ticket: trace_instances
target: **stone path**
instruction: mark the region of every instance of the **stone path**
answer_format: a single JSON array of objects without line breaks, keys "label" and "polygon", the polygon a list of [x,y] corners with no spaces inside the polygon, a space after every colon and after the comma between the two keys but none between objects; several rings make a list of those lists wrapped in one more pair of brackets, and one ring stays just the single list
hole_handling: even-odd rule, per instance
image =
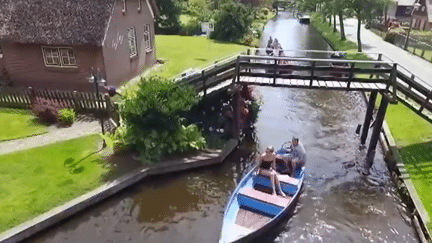
[{"label": "stone path", "polygon": [[[69,127],[62,127],[57,124],[48,127],[48,133],[43,134],[9,141],[0,142],[0,155],[9,153],[30,148],[38,147],[57,142],[71,139],[76,138],[90,134],[101,133],[101,126],[99,121],[100,120],[90,116],[79,115],[73,125]],[[105,119],[104,125],[105,124],[107,128],[109,122]]]},{"label": "stone path", "polygon": [[[364,25],[362,25],[361,30],[361,39],[363,52],[382,53],[387,57],[407,69],[425,82],[432,88],[432,63],[421,58],[397,46],[392,44],[385,41],[379,36],[375,34],[371,31],[364,28]],[[357,43],[357,19],[346,19],[344,22],[345,31],[347,39],[356,43]],[[371,57],[376,59],[378,55],[371,55]],[[339,31],[339,21],[337,27]],[[385,57],[383,60],[386,61]]]}]

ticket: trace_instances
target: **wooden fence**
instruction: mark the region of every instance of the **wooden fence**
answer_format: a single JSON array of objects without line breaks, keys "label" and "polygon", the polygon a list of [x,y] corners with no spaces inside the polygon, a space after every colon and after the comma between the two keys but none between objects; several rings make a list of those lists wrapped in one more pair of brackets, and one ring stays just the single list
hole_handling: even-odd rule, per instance
[{"label": "wooden fence", "polygon": [[22,108],[27,109],[31,109],[32,105],[45,99],[46,100],[57,103],[62,107],[74,109],[77,113],[87,113],[106,114],[110,115],[114,112],[113,105],[108,95],[104,94],[99,94],[99,100],[96,93],[79,92],[73,91],[43,90],[36,90],[32,88],[25,89],[6,87],[0,87],[0,107]]}]

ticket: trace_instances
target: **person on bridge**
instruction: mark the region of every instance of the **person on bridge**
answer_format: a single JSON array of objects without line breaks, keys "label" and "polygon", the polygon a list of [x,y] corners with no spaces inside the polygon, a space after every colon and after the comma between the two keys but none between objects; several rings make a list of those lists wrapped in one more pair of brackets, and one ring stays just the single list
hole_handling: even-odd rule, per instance
[{"label": "person on bridge", "polygon": [[275,162],[276,158],[276,153],[275,155],[273,146],[268,146],[265,152],[260,156],[259,161],[258,171],[257,173],[258,175],[262,175],[266,177],[270,177],[271,184],[273,193],[273,195],[276,195],[276,186],[277,186],[279,190],[279,194],[284,197],[286,197],[286,195],[282,190],[280,184],[280,182],[277,177],[276,166]]},{"label": "person on bridge", "polygon": [[273,40],[271,36],[270,36],[269,40],[268,40],[266,52],[269,56],[273,51],[272,48],[273,50]]}]

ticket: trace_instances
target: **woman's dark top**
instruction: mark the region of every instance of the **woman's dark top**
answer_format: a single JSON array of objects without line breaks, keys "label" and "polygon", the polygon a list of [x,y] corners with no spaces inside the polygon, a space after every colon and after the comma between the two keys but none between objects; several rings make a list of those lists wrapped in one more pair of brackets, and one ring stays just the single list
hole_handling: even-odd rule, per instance
[{"label": "woman's dark top", "polygon": [[273,161],[264,161],[264,159],[261,163],[260,168],[263,169],[270,170],[271,164],[272,166]]}]

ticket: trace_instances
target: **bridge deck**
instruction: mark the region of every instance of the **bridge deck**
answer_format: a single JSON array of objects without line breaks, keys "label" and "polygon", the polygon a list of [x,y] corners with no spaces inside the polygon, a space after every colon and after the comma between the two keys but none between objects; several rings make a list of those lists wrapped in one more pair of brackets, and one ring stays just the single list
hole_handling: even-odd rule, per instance
[{"label": "bridge deck", "polygon": [[266,86],[289,87],[301,88],[316,89],[346,90],[351,90],[374,91],[382,91],[386,90],[386,85],[382,83],[371,83],[351,82],[348,88],[348,82],[338,81],[318,81],[314,80],[311,87],[310,84],[310,80],[290,79],[277,78],[275,83],[273,78],[261,77],[254,77],[240,76],[240,83],[254,85]]}]

